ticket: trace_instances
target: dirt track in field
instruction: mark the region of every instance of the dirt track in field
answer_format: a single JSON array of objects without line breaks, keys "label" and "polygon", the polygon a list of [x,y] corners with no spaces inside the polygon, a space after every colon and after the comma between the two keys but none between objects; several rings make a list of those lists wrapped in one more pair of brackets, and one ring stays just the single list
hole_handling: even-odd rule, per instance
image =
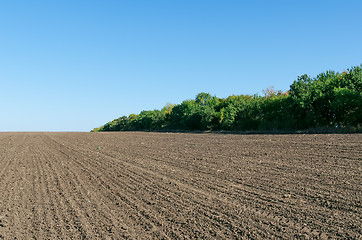
[{"label": "dirt track in field", "polygon": [[0,239],[218,239],[336,239],[362,239],[362,135],[240,135],[126,132],[122,133],[0,133]]}]

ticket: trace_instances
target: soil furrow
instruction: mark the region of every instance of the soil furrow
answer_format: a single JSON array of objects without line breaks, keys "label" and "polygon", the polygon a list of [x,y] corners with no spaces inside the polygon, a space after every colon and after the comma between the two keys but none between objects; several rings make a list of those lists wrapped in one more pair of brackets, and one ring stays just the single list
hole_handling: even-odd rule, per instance
[{"label": "soil furrow", "polygon": [[[144,174],[151,175],[155,175],[155,173],[153,172],[145,171],[145,169],[140,169],[138,168],[137,171],[139,172],[143,172],[143,174],[139,176],[143,176],[143,183],[144,181],[149,182],[151,182],[161,178],[162,176],[158,174],[157,173],[156,175],[156,179],[155,178],[151,179],[144,179],[144,178],[146,175]],[[163,190],[165,190],[169,198],[172,195],[170,189],[167,188]],[[131,201],[136,202],[138,200],[144,204],[145,200],[141,199],[131,199],[133,200],[128,200],[129,203]],[[178,196],[177,196],[173,199],[167,199],[175,204],[177,203]],[[153,191],[157,191],[158,188],[158,192],[159,196],[161,194],[162,196],[162,192],[159,191],[161,186],[159,186],[155,189],[153,189]],[[199,201],[199,198],[198,200],[193,202],[192,204],[200,204],[196,201]],[[192,195],[201,194],[198,192],[195,194],[193,190],[192,193]],[[133,168],[137,168],[135,165],[130,165],[132,169]],[[181,208],[185,203],[183,202],[184,203],[179,203]],[[110,178],[109,177],[108,182],[112,182],[112,178]],[[106,176],[110,176],[110,174],[108,173],[104,175]],[[143,186],[140,186],[141,189],[145,190]],[[211,220],[210,218],[208,221],[213,222],[212,218]],[[207,209],[203,211],[207,212],[209,210]],[[102,162],[103,164],[107,164],[103,161]],[[203,221],[207,221],[208,220],[204,219]],[[139,205],[137,208],[141,208]],[[204,214],[204,216],[207,216],[207,214]],[[104,170],[103,168],[103,173],[105,173]],[[184,192],[186,192],[185,189]],[[100,161],[95,161],[98,162]],[[133,184],[135,183],[134,181]],[[205,194],[208,195],[210,194]]]}]

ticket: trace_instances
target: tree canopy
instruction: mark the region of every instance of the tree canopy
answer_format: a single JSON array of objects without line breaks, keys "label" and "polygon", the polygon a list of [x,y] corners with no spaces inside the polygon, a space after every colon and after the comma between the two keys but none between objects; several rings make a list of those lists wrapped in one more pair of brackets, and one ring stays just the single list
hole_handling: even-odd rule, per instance
[{"label": "tree canopy", "polygon": [[132,114],[115,119],[98,128],[93,129],[94,132],[101,131],[157,130],[167,129],[182,130],[239,130],[243,131],[252,130],[294,130],[321,127],[344,128],[351,127],[360,128],[362,124],[362,64],[339,73],[334,71],[326,71],[313,78],[305,74],[298,77],[291,85],[289,90],[285,92],[271,88],[264,91],[264,96],[254,95],[233,95],[226,98],[219,98],[204,92],[197,94],[196,99],[186,100],[179,104],[168,104],[160,110],[144,111],[138,114]]}]

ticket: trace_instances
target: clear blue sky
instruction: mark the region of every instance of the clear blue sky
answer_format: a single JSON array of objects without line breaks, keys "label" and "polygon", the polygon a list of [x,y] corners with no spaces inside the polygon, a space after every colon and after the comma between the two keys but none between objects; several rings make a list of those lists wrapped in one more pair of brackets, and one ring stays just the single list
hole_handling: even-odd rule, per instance
[{"label": "clear blue sky", "polygon": [[277,89],[287,90],[297,76],[306,73],[313,76],[326,70],[340,71],[362,63],[362,0],[289,1],[193,0],[104,0],[65,0],[59,1],[37,0],[0,0],[0,131],[88,131],[120,116],[147,110],[160,109],[167,103],[179,103],[186,99],[193,99],[198,92],[208,92],[219,97],[226,97],[233,94],[261,94],[264,89],[273,86]]}]

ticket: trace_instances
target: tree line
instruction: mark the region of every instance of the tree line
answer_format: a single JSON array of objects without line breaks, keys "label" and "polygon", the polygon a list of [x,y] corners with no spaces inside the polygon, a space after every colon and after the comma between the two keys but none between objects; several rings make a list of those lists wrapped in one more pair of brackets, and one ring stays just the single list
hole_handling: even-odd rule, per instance
[{"label": "tree line", "polygon": [[307,75],[300,76],[290,85],[290,89],[285,92],[269,89],[265,90],[263,96],[256,95],[233,95],[226,98],[219,98],[208,93],[199,93],[194,99],[186,100],[179,104],[168,104],[160,110],[143,111],[138,114],[132,114],[115,119],[98,128],[94,128],[92,132],[109,131],[155,130],[228,130],[245,131],[298,130],[323,127],[334,128],[350,128],[361,129],[362,117],[362,65],[349,68],[341,73],[333,71],[326,71],[313,78]]}]

